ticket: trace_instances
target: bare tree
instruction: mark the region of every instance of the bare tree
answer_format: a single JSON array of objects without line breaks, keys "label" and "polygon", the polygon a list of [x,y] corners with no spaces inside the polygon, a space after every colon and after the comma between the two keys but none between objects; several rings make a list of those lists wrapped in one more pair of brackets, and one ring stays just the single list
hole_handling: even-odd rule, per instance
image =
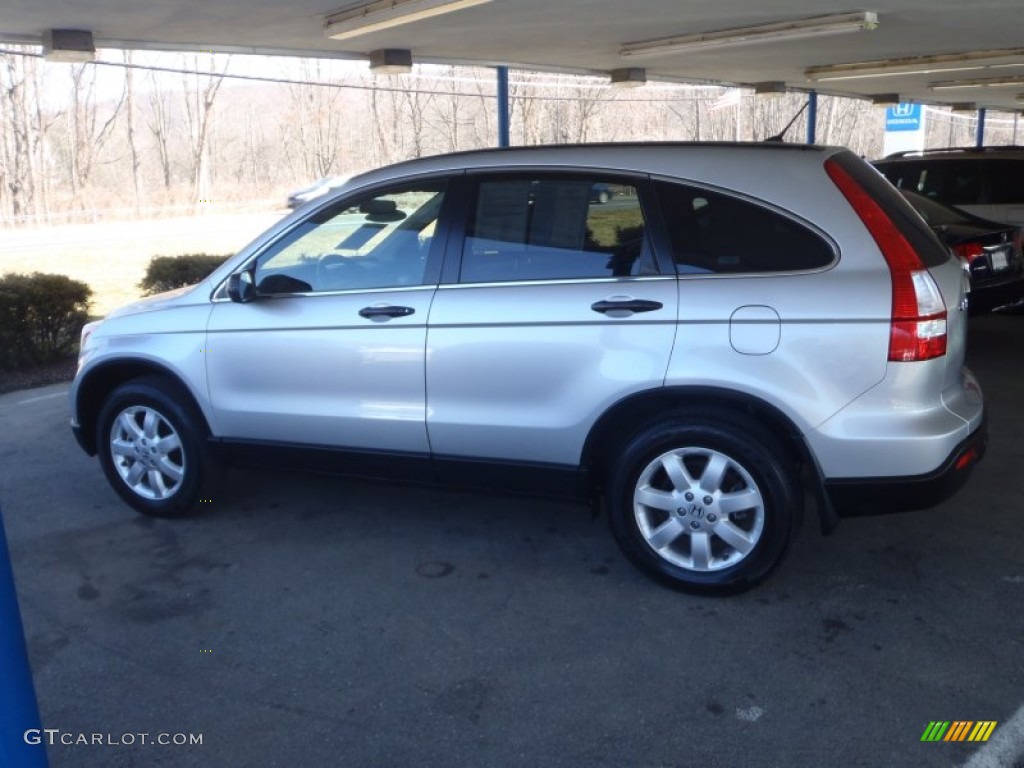
[{"label": "bare tree", "polygon": [[127,88],[123,86],[118,100],[110,108],[100,107],[96,84],[96,67],[90,64],[72,65],[70,72],[71,88],[71,101],[68,114],[68,129],[66,133],[68,176],[71,187],[73,204],[84,207],[81,195],[90,182],[97,158],[111,137],[117,119],[125,102]]},{"label": "bare tree", "polygon": [[135,117],[135,100],[134,71],[131,51],[125,51],[123,54],[125,66],[125,91],[126,127],[131,164],[134,206],[136,214],[140,212],[141,204],[140,173],[141,162],[136,134]]},{"label": "bare tree", "polygon": [[148,90],[149,114],[147,120],[148,126],[155,140],[165,191],[169,191],[171,187],[172,176],[171,155],[171,145],[173,128],[170,101],[170,94],[160,83],[160,79],[154,71],[149,73],[150,86]]},{"label": "bare tree", "polygon": [[0,54],[0,84],[3,100],[3,134],[0,138],[0,169],[3,175],[3,189],[7,210],[13,221],[17,223],[28,214],[33,203],[34,181],[30,148],[30,133],[29,110],[27,93],[28,83],[25,70],[25,58],[14,54]]},{"label": "bare tree", "polygon": [[314,179],[337,174],[340,165],[341,143],[341,129],[343,122],[341,89],[328,85],[318,85],[314,83],[325,81],[326,72],[322,61],[303,61],[300,67],[301,83],[287,85],[290,108],[283,128],[290,137],[285,146],[294,174],[300,178]]},{"label": "bare tree", "polygon": [[214,105],[230,63],[230,55],[224,58],[222,67],[217,71],[215,58],[211,53],[208,57],[209,67],[207,72],[201,71],[199,55],[192,57],[192,74],[183,75],[184,93],[184,103],[189,139],[193,189],[193,201],[196,206],[210,200],[209,181],[209,160],[207,146]]}]

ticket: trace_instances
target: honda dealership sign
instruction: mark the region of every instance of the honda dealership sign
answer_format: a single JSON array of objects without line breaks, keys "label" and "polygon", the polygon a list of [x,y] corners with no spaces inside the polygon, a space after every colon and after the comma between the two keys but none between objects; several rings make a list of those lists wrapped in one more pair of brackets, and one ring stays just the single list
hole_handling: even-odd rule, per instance
[{"label": "honda dealership sign", "polygon": [[925,115],[923,106],[919,104],[901,103],[887,108],[885,114],[885,129],[883,151],[885,155],[901,151],[921,151],[925,145]]}]

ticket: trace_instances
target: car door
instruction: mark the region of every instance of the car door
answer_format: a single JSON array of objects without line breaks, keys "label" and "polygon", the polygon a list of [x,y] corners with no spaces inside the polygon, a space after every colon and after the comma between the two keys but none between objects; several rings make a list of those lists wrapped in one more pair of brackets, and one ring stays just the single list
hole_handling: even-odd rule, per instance
[{"label": "car door", "polygon": [[425,423],[424,351],[427,319],[438,276],[442,250],[437,233],[447,185],[444,179],[397,184],[360,193],[316,210],[259,253],[242,270],[256,290],[256,299],[242,303],[219,295],[209,321],[206,355],[208,387],[219,438],[429,454]]},{"label": "car door", "polygon": [[[445,277],[434,299],[428,334],[428,432],[439,472],[446,458],[463,457],[573,466],[578,464],[589,428],[605,409],[631,393],[662,385],[675,333],[677,294],[675,276],[663,276],[656,265],[644,213],[641,181],[610,174],[529,173],[485,173],[465,176],[465,215],[454,225]],[[591,192],[597,185],[610,192],[604,204]]]}]

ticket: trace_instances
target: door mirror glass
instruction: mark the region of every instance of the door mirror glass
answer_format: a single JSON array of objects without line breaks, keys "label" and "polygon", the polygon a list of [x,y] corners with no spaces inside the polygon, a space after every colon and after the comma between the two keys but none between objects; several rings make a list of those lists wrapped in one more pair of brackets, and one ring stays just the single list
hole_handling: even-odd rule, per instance
[{"label": "door mirror glass", "polygon": [[233,273],[229,276],[227,284],[227,293],[231,301],[238,303],[247,303],[251,301],[256,297],[257,293],[251,269]]}]

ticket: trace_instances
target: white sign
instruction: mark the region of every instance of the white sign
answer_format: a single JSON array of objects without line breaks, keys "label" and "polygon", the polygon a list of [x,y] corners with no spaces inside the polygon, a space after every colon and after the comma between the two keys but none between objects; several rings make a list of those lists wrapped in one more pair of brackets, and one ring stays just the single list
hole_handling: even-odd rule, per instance
[{"label": "white sign", "polygon": [[919,104],[900,103],[885,110],[885,129],[883,145],[883,154],[888,155],[896,152],[913,151],[920,151],[924,149],[926,128],[925,114],[923,106]]}]

